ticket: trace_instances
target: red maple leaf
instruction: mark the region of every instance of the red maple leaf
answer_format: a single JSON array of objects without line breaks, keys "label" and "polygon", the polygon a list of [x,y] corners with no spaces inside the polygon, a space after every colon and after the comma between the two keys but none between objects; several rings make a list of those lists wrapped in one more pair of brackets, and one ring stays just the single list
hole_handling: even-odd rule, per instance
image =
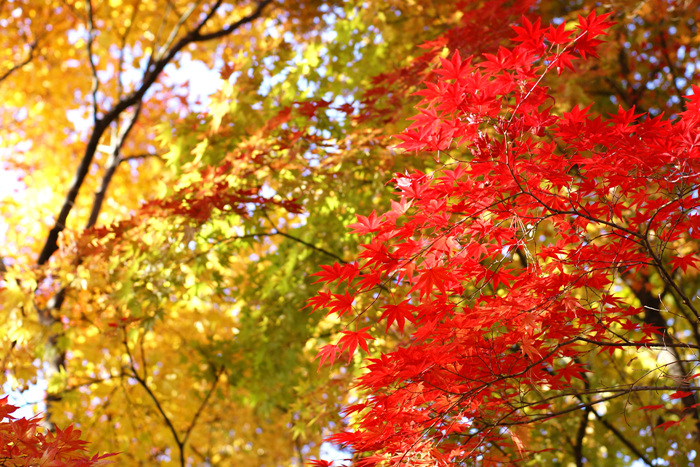
[{"label": "red maple leaf", "polygon": [[691,267],[697,269],[698,269],[697,263],[699,263],[700,259],[693,255],[687,255],[685,256],[675,256],[669,259],[669,262],[673,265],[672,270],[677,270],[675,269],[680,268],[683,273],[686,273],[687,269]]},{"label": "red maple leaf", "polygon": [[320,359],[319,366],[319,370],[322,365],[326,362],[331,366],[332,366],[340,350],[337,345],[329,344],[321,347],[315,359]]},{"label": "red maple leaf", "polygon": [[348,292],[343,293],[345,294],[332,294],[333,299],[329,302],[328,302],[327,306],[330,310],[329,314],[334,312],[341,316],[346,313],[352,310],[352,306],[355,296]]},{"label": "red maple leaf", "polygon": [[351,233],[356,233],[362,235],[378,231],[381,224],[380,219],[376,217],[376,212],[373,210],[369,216],[367,217],[360,215],[356,215],[358,222],[347,226],[351,229]]},{"label": "red maple leaf", "polygon": [[443,77],[443,79],[450,80],[454,79],[457,80],[463,77],[465,73],[469,68],[471,60],[470,56],[466,60],[462,61],[459,51],[455,51],[451,59],[451,60],[440,57],[441,69],[436,70],[437,74]]},{"label": "red maple leaf", "polygon": [[346,331],[348,330],[340,331],[344,334],[340,339],[337,344],[341,351],[348,351],[348,363],[350,362],[354,353],[358,346],[363,349],[367,353],[369,353],[367,342],[367,340],[373,340],[374,338],[366,332],[369,328],[368,326],[357,331]]},{"label": "red maple leaf", "polygon": [[395,322],[396,322],[399,328],[400,332],[403,332],[405,321],[416,322],[413,313],[413,307],[408,303],[408,299],[404,301],[396,305],[386,305],[382,308],[385,310],[380,319],[386,319],[387,322],[386,327],[387,333],[390,326]]}]

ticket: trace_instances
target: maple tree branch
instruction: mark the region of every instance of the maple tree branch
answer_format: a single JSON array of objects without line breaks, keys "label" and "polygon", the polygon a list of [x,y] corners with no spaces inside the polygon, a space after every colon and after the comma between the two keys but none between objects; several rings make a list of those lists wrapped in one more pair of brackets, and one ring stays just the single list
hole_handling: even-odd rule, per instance
[{"label": "maple tree branch", "polygon": [[671,76],[671,82],[676,94],[679,99],[679,103],[682,111],[687,111],[686,99],[684,98],[683,91],[679,87],[676,81],[678,79],[679,73],[675,65],[672,61],[669,54],[668,45],[666,39],[666,32],[661,30],[659,37],[661,46],[660,51],[669,69]]},{"label": "maple tree branch", "polygon": [[589,414],[593,409],[592,407],[588,407],[582,412],[575,440],[573,443],[574,458],[577,467],[583,467],[584,463],[583,448],[583,444],[586,433],[586,429],[588,425],[588,420]]},{"label": "maple tree branch", "polygon": [[209,11],[205,16],[199,23],[192,32],[196,37],[199,33],[204,27],[206,23],[208,23],[211,18],[213,18],[219,8],[223,4],[223,0],[216,0],[216,2],[210,7]]},{"label": "maple tree branch", "polygon": [[[133,127],[139,115],[141,107],[140,101],[136,107],[132,116],[127,124],[120,133],[117,140],[114,144],[108,163],[105,174],[103,177],[100,187],[96,192],[90,214],[86,225],[86,229],[92,228],[95,224],[99,215],[107,190],[116,169],[121,161],[119,152],[126,138]],[[39,311],[43,320],[49,325],[57,320],[52,313],[61,308],[65,299],[68,285],[65,285],[49,300],[45,309]],[[65,351],[58,351],[53,363],[56,368],[60,368],[65,366],[66,355]],[[50,419],[50,412],[47,406],[47,423]],[[59,336],[51,335],[50,340],[56,340]],[[60,398],[60,394],[54,397]]]},{"label": "maple tree branch", "polygon": [[642,461],[647,465],[651,467],[653,466],[652,462],[645,455],[641,450],[625,437],[623,433],[618,430],[614,425],[602,416],[591,406],[591,411],[599,422],[609,430],[622,443],[629,449]]},{"label": "maple tree branch", "polygon": [[208,456],[206,456],[198,450],[194,444],[190,446],[190,448],[195,454],[197,456],[201,459],[201,461],[205,463],[204,465],[214,465],[209,462],[210,460]]},{"label": "maple tree branch", "polygon": [[[262,0],[257,2],[257,6],[253,12],[237,21],[225,27],[220,30],[205,34],[199,34],[200,26],[196,31],[195,42],[205,41],[226,36],[243,25],[250,22],[259,17],[266,6],[272,3],[272,0]],[[222,0],[218,0],[212,8],[209,15],[204,19],[208,20],[214,13],[222,3]]]},{"label": "maple tree branch", "polygon": [[698,321],[694,324],[697,326],[697,323],[700,322],[700,313],[694,306],[691,301],[667,271],[661,259],[654,250],[649,240],[648,234],[642,237],[646,249],[654,262],[657,270],[665,283],[675,291],[681,299],[682,303],[693,313]]},{"label": "maple tree branch", "polygon": [[[556,398],[573,395],[580,399],[580,394],[597,393],[604,393],[615,392],[615,394],[587,402],[582,402],[561,410],[537,416],[530,416],[529,419],[508,421],[507,419],[514,413],[523,409],[523,407],[513,407],[511,411],[503,415],[496,421],[478,420],[484,426],[476,433],[472,433],[468,435],[469,439],[477,434],[492,430],[498,427],[506,427],[528,425],[534,423],[553,419],[565,414],[578,411],[583,409],[594,408],[595,405],[615,399],[622,396],[642,391],[650,391],[671,390],[675,391],[682,390],[700,391],[700,387],[682,388],[678,386],[632,386],[627,388],[619,390],[603,389],[592,391],[585,391],[569,394],[563,394],[543,399],[545,401],[552,400]],[[630,448],[637,454],[638,450],[629,443],[623,443]],[[530,404],[533,405],[541,403],[541,401],[537,401]],[[639,456],[643,460],[648,460],[643,456]],[[455,402],[452,406],[453,408],[459,402]]]},{"label": "maple tree branch", "polygon": [[[502,426],[525,425],[536,422],[550,419],[605,402],[636,392],[651,391],[689,391],[696,392],[700,391],[700,387],[692,386],[677,385],[675,386],[631,386],[627,388],[618,389],[612,388],[602,388],[597,390],[576,392],[571,394],[561,394],[543,400],[552,400],[558,398],[579,394],[597,394],[614,392],[614,394],[587,402],[583,402],[558,411],[539,415],[533,416],[527,420],[505,421],[498,422],[497,426]],[[515,410],[523,409],[521,407]]]},{"label": "maple tree branch", "polygon": [[[611,423],[597,412],[593,406],[589,406],[586,410],[594,415],[598,421],[610,431],[641,460],[651,467],[651,463],[637,446],[632,443]],[[590,390],[590,380],[585,372],[581,374],[586,390]],[[582,394],[577,394],[576,396],[581,402],[585,402]]]},{"label": "maple tree branch", "polygon": [[600,346],[619,347],[655,348],[677,348],[700,349],[699,345],[680,343],[677,344],[671,343],[636,342],[612,342],[600,341],[582,337],[577,337],[576,340],[582,341]]},{"label": "maple tree branch", "polygon": [[[181,15],[180,16],[177,22],[173,27],[169,36],[166,40],[164,44],[159,48],[158,54],[159,58],[171,47],[179,32],[182,27],[197,7],[201,1],[197,1],[190,6],[188,10]],[[153,55],[148,59],[150,64],[153,56]]]},{"label": "maple tree branch", "polygon": [[[158,411],[163,418],[173,437],[178,447],[180,463],[182,467],[186,467],[185,451],[186,445],[189,438],[195,427],[197,422],[215,391],[217,387],[224,370],[223,366],[214,371],[214,378],[212,384],[193,416],[192,420],[182,436],[179,435],[172,421],[165,411],[161,403],[146,382],[147,374],[145,357],[142,346],[141,349],[144,375],[140,376],[136,368],[133,355],[126,339],[126,330],[122,328],[123,334],[123,342],[128,356],[131,373],[129,376],[133,377],[143,388],[152,400]],[[85,384],[93,384],[98,381],[92,381]]]},{"label": "maple tree branch", "polygon": [[[165,28],[165,25],[171,12],[173,8],[171,3],[169,2],[166,6],[165,12],[162,14],[160,24],[158,27],[158,29],[151,42],[151,51],[148,58],[145,70],[149,69],[153,62],[155,51],[158,50],[157,45]],[[192,5],[193,10],[196,7],[197,3]],[[171,44],[165,46],[166,50]],[[176,34],[179,30],[179,28],[176,28]]]},{"label": "maple tree branch", "polygon": [[[695,341],[698,346],[700,346],[700,328],[698,324],[700,323],[694,322],[688,312],[682,307],[678,307],[678,310],[683,317],[690,325],[691,331],[693,335]],[[663,296],[668,293],[673,297],[673,293],[668,289],[667,285],[661,295]],[[676,299],[674,295],[674,300]]]},{"label": "maple tree branch", "polygon": [[335,259],[342,264],[347,264],[347,262],[337,255],[329,251],[305,241],[299,238],[278,230],[275,224],[269,216],[267,212],[263,210],[263,214],[270,224],[275,231],[265,235],[270,236],[279,235],[304,245],[316,251],[326,255]]},{"label": "maple tree branch", "polygon": [[133,356],[130,349],[127,341],[126,330],[122,328],[123,334],[123,341],[129,361],[129,364],[132,374],[128,375],[134,378],[143,388],[149,396],[169,429],[178,447],[181,461],[181,466],[185,467],[184,458],[184,443],[181,439],[173,423],[168,415],[166,414],[162,405],[147,383],[146,379],[139,375],[135,365]]},{"label": "maple tree branch", "polygon": [[143,387],[153,402],[156,408],[163,418],[171,433],[179,449],[180,454],[181,464],[184,467],[185,465],[184,460],[184,447],[172,422],[163,409],[162,405],[145,380],[140,377],[136,372],[132,361],[132,370],[135,374],[130,375]]},{"label": "maple tree branch", "polygon": [[[145,94],[155,82],[167,64],[185,47],[191,43],[207,40],[198,35],[201,29],[214,13],[215,9],[200,23],[197,28],[183,37],[162,57],[153,63],[153,69],[147,69],[138,88],[120,99],[118,103],[98,119],[97,113],[96,88],[99,83],[93,84],[93,101],[94,125],[82,158],[70,186],[58,216],[48,235],[37,260],[38,266],[45,265],[58,248],[58,236],[65,229],[67,220],[90,168],[100,142],[105,132],[120,116],[127,109],[135,105],[140,105]],[[45,308],[38,310],[39,320],[48,327],[58,320],[52,315],[52,310],[60,309],[64,300],[66,290],[63,286]],[[270,2],[262,2],[254,13],[243,18],[228,28],[228,34],[259,17],[263,8]],[[94,226],[105,192],[98,194],[87,224]],[[51,413],[50,402],[56,398],[52,395],[47,395],[46,425],[51,426]],[[54,363],[55,371],[64,365],[65,354],[61,352]],[[180,448],[182,449],[177,434],[156,399],[157,405],[171,428]],[[105,190],[113,174],[109,170],[102,182]],[[94,78],[96,73],[90,46],[89,57]],[[49,341],[53,347],[57,340],[57,336],[50,336]],[[131,124],[126,127],[130,130],[135,120],[133,118]],[[93,35],[89,34],[88,43],[93,39]],[[88,17],[88,24],[92,25],[92,18]],[[93,12],[88,0],[89,13]],[[149,393],[151,388],[145,386]]]},{"label": "maple tree branch", "polygon": [[[116,169],[120,162],[120,157],[119,152],[126,138],[133,127],[139,115],[141,107],[141,102],[139,102],[136,107],[132,116],[127,124],[120,133],[117,140],[114,144],[112,153],[108,162],[108,165],[100,187],[96,193],[86,227],[88,229],[94,226],[98,217],[107,189]],[[60,309],[64,302],[66,296],[68,285],[64,285],[58,291],[47,303],[46,308],[38,310],[40,318],[47,326],[52,324],[58,320],[53,314],[53,312]],[[54,369],[60,371],[60,368],[65,368],[66,351],[57,349],[57,353],[52,362]],[[62,397],[59,393],[54,395],[47,395],[47,404],[45,424],[50,427],[52,426],[49,399],[58,400]],[[57,342],[59,335],[51,335],[48,342],[53,343]],[[79,257],[78,264],[81,261]]]},{"label": "maple tree branch", "polygon": [[[637,243],[633,238],[638,238],[642,243],[644,240],[644,236],[627,228],[606,220],[592,216],[578,200],[573,200],[570,195],[567,197],[556,195],[556,196],[569,201],[572,210],[564,210],[553,207],[544,202],[530,190],[526,190],[514,172],[510,162],[507,159],[506,166],[514,182],[517,186],[519,190],[519,194],[527,194],[545,209],[554,214],[561,215],[573,215],[582,217],[592,222],[601,224],[612,228],[612,234]],[[624,236],[616,232],[615,229],[619,230],[628,234],[628,236]],[[506,155],[508,156],[510,152],[508,150],[509,145],[506,144]],[[575,202],[583,211],[579,211],[574,204]],[[506,136],[506,143],[509,141]]]},{"label": "maple tree branch", "polygon": [[29,51],[25,59],[18,63],[14,65],[0,76],[0,83],[6,79],[15,72],[28,64],[33,60],[35,51],[38,45],[38,41],[35,41],[29,44]]},{"label": "maple tree branch", "polygon": [[142,153],[140,154],[136,154],[125,156],[120,157],[120,162],[126,162],[130,161],[151,158],[158,159],[164,162],[164,158],[162,154],[154,153]]},{"label": "maple tree branch", "polygon": [[[666,284],[674,289],[682,299],[682,301],[700,321],[700,316],[688,298],[665,269],[659,255],[654,250],[649,239],[649,233],[653,220],[663,207],[669,206],[678,201],[674,199],[668,202],[658,209],[649,222],[645,234],[640,234],[618,224],[601,219],[591,215],[580,202],[568,197],[574,212],[568,212],[552,208],[545,203],[536,195],[530,191],[525,190],[508,163],[506,163],[511,176],[519,188],[529,194],[541,205],[546,209],[563,214],[572,214],[579,215],[590,220],[613,228],[613,234],[615,234],[614,229],[619,229],[628,234],[633,238],[638,238],[641,244],[651,257],[653,262]],[[661,347],[667,347],[669,335],[664,320],[659,321],[663,334],[661,338]],[[683,403],[686,408],[694,408],[696,403],[696,396],[692,394],[683,398]],[[696,408],[692,413],[696,421],[696,429],[700,435],[700,413]],[[671,352],[675,354],[675,363],[679,368],[679,374],[685,374],[679,355],[675,352]],[[652,319],[654,312],[653,307],[646,306],[646,320]],[[579,211],[574,205],[575,202],[584,212]],[[691,323],[696,327],[696,323]],[[629,237],[620,236],[629,239]],[[657,325],[655,320],[653,324]]]},{"label": "maple tree branch", "polygon": [[[211,387],[205,396],[197,410],[194,415],[192,420],[185,433],[182,440],[183,444],[186,444],[189,437],[195,426],[197,421],[215,390],[217,386],[221,376],[225,370],[223,366],[214,371],[214,379],[213,383]],[[181,457],[181,461],[184,466],[184,458]]]},{"label": "maple tree branch", "polygon": [[136,21],[136,16],[139,8],[133,8],[131,17],[125,29],[124,33],[121,37],[121,43],[119,53],[117,68],[117,94],[120,98],[122,96],[124,88],[123,78],[124,54],[128,37],[131,31],[133,25]]},{"label": "maple tree branch", "polygon": [[[653,295],[646,286],[650,279],[646,273],[641,273],[642,285],[636,287],[631,284],[628,285],[645,310],[644,317],[644,322],[652,326],[658,331],[657,338],[660,342],[659,348],[666,347],[668,352],[672,355],[674,360],[670,365],[670,371],[676,378],[686,378],[688,374],[678,350],[680,348],[700,348],[691,344],[682,342],[670,333],[666,320],[661,313],[661,308],[663,304],[661,297]],[[696,431],[700,437],[700,413],[696,406],[696,396],[692,393],[680,399],[687,410],[691,410],[693,416],[696,420]],[[690,318],[680,306],[681,313],[690,323],[695,335],[697,336],[697,325]],[[680,342],[680,344],[674,345],[670,345],[673,341]]]},{"label": "maple tree branch", "polygon": [[77,390],[80,388],[90,386],[90,385],[102,383],[117,379],[122,377],[122,375],[111,375],[104,378],[96,378],[86,381],[82,383],[75,384],[67,387],[62,391],[63,393]]},{"label": "maple tree branch", "polygon": [[[564,392],[545,398],[541,398],[536,401],[524,403],[517,406],[511,406],[512,410],[504,415],[496,422],[484,422],[485,427],[482,431],[500,426],[504,427],[518,425],[525,425],[554,418],[572,412],[594,406],[600,403],[637,392],[646,391],[661,391],[666,390],[700,392],[700,387],[691,386],[686,383],[674,386],[644,386],[633,384],[622,386]],[[576,341],[576,338],[558,344],[542,358],[532,362],[523,370],[517,373],[499,376],[489,381],[481,381],[480,385],[461,395],[447,410],[448,412],[467,398],[474,397],[480,392],[505,379],[515,378],[526,373],[544,362],[559,349]],[[535,405],[570,396],[578,397],[582,402],[571,407],[554,412],[540,415],[525,415],[530,418],[524,420],[507,421],[508,417],[518,411],[522,411],[529,406]],[[612,395],[588,402],[582,401],[581,396],[585,394],[604,394],[613,393]],[[441,417],[437,417],[431,427],[435,425]]]},{"label": "maple tree branch", "polygon": [[294,439],[294,447],[299,458],[299,461],[300,465],[305,465],[305,458],[304,454],[302,450],[302,447],[299,442],[299,438]]},{"label": "maple tree branch", "polygon": [[93,55],[93,46],[95,33],[92,0],[86,0],[88,30],[87,47],[88,60],[92,76],[92,88],[91,92],[92,96],[93,120],[93,124],[96,124],[98,120],[98,110],[97,95],[99,87],[99,80]]},{"label": "maple tree branch", "polygon": [[[430,243],[419,251],[404,261],[399,270],[409,265],[431,248],[442,238],[446,237],[454,230],[469,220],[476,219],[481,214],[496,206],[512,199],[515,199],[525,192],[519,192],[501,199],[487,206],[480,209],[474,213],[463,218],[447,229],[438,236]],[[393,273],[379,285],[380,289],[387,291],[389,290],[387,286],[399,273]],[[357,319],[373,306],[377,302],[379,297],[375,297],[375,299],[360,313],[351,321],[353,322]],[[474,292],[474,296],[480,292],[485,286],[487,282],[485,280],[483,285]]]},{"label": "maple tree branch", "polygon": [[[231,33],[261,16],[263,10],[272,0],[266,0],[258,3],[257,7],[253,12],[220,31],[201,36],[200,31],[212,16],[218,6],[213,7],[212,11],[202,20],[194,30],[189,32],[179,40],[160,58],[154,61],[152,67],[146,70],[139,87],[123,98],[100,118],[96,120],[82,158],[54,225],[48,235],[37,261],[38,265],[44,265],[58,248],[58,235],[65,229],[67,219],[75,203],[80,189],[89,170],[99,143],[108,127],[127,109],[138,103],[155,82],[165,68],[183,48],[192,43],[205,41],[209,39],[222,37]],[[216,5],[222,4],[219,0]]]},{"label": "maple tree branch", "polygon": [[279,231],[275,231],[269,235],[279,235],[299,243],[304,245],[316,251],[331,257],[335,259],[342,264],[346,264],[347,262],[337,255],[322,248],[314,245],[299,238],[293,236],[284,232]]},{"label": "maple tree branch", "polygon": [[113,144],[112,150],[99,188],[95,193],[91,211],[85,227],[87,229],[92,228],[96,223],[104,201],[108,188],[116,170],[122,161],[120,151],[126,139],[133,128],[140,114],[142,105],[140,101],[135,107],[133,114],[129,119],[126,125],[119,134],[116,141]]},{"label": "maple tree branch", "polygon": [[225,245],[234,241],[258,237],[267,237],[282,236],[302,244],[314,250],[329,256],[345,264],[347,263],[338,256],[333,253],[298,238],[276,230],[273,232],[258,232],[228,237],[218,242],[211,244],[211,247],[205,251],[198,252],[185,261],[187,262],[191,261],[208,253],[218,246]]},{"label": "maple tree branch", "polygon": [[0,363],[0,371],[4,374],[6,371],[8,362],[11,357],[13,352],[17,345],[17,342],[18,341],[14,340],[10,343],[10,347]]},{"label": "maple tree branch", "polygon": [[[168,7],[178,15],[180,14],[178,11],[177,5],[175,4],[173,0],[166,0]],[[197,3],[198,3],[202,0],[197,0],[196,4]]]}]

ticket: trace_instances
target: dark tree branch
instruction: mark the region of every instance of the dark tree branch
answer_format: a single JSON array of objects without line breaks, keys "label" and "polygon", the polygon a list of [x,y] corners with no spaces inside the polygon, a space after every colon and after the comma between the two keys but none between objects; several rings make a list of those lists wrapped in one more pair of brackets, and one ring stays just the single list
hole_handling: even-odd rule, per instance
[{"label": "dark tree branch", "polygon": [[[532,197],[544,208],[554,213],[565,215],[575,215],[583,217],[593,222],[611,227],[615,235],[632,240],[644,249],[650,257],[652,263],[668,288],[679,296],[682,302],[692,313],[698,321],[690,325],[696,327],[700,321],[700,315],[692,302],[666,269],[660,254],[655,251],[649,238],[651,226],[656,215],[652,216],[646,227],[645,231],[639,233],[617,223],[596,217],[590,214],[580,202],[569,198],[571,210],[566,210],[550,206],[539,198],[535,193],[524,189],[522,184],[509,165],[507,165],[513,179],[521,191]],[[631,287],[645,310],[644,320],[660,331],[661,335],[659,340],[662,347],[667,347],[675,360],[676,376],[682,378],[686,374],[678,352],[664,320],[660,313],[661,305],[661,300],[645,289],[641,290]],[[695,404],[697,399],[695,393],[689,389],[687,381],[681,385],[680,390],[693,392],[681,400],[686,409],[691,410],[696,422],[696,436],[700,439],[700,412]],[[657,209],[656,213],[678,201],[674,199]],[[648,282],[647,276],[644,281]]]},{"label": "dark tree branch", "polygon": [[140,102],[145,94],[155,82],[165,68],[183,48],[192,43],[204,41],[225,36],[260,17],[264,8],[271,3],[271,0],[260,1],[253,12],[221,30],[204,35],[200,34],[201,30],[211,18],[220,5],[222,0],[218,0],[209,13],[195,28],[180,39],[160,58],[154,61],[153,65],[145,72],[140,86],[123,98],[100,118],[96,120],[92,133],[89,139],[83,156],[57,218],[54,227],[50,230],[43,248],[37,260],[38,265],[44,265],[58,248],[57,242],[59,234],[65,229],[67,219],[75,203],[81,187],[88,173],[98,146],[102,137],[111,124],[115,122],[124,111]]},{"label": "dark tree branch", "polygon": [[[266,6],[272,3],[272,0],[261,0],[258,4],[253,13],[229,25],[218,31],[200,35],[198,30],[195,42],[200,42],[223,37],[230,34],[241,26],[259,17]],[[212,9],[212,14],[221,4],[223,0],[218,0],[216,4]]]},{"label": "dark tree branch", "polygon": [[576,340],[593,344],[598,346],[619,347],[655,348],[677,348],[696,349],[700,349],[700,346],[692,344],[680,343],[665,343],[643,342],[622,342],[602,341],[591,339],[584,337],[577,337]]},{"label": "dark tree branch", "polygon": [[[224,369],[223,366],[217,370],[214,371],[214,380],[212,385],[202,401],[199,407],[195,413],[192,420],[185,433],[182,440],[183,444],[187,443],[187,441],[204,409],[208,403],[209,400],[213,394],[217,386]],[[184,459],[183,464],[184,466]]]},{"label": "dark tree branch", "polygon": [[189,438],[195,427],[197,422],[215,391],[224,370],[223,366],[214,370],[214,378],[211,386],[203,398],[190,423],[182,436],[180,436],[171,419],[166,413],[162,404],[147,383],[147,374],[145,356],[141,347],[143,366],[143,376],[140,375],[134,362],[134,358],[129,346],[125,330],[123,328],[123,342],[129,361],[129,365],[131,372],[128,376],[132,377],[142,386],[153,402],[157,410],[162,417],[172,435],[175,442],[178,447],[180,463],[181,467],[186,467],[185,450]]},{"label": "dark tree branch", "polygon": [[119,162],[126,162],[134,160],[141,160],[149,158],[154,158],[159,160],[164,161],[163,155],[155,153],[142,153],[140,154],[135,154],[121,157]]},{"label": "dark tree branch", "polygon": [[[658,338],[664,346],[671,343],[672,337],[669,332],[665,319],[661,314],[661,298],[652,294],[644,287],[630,287],[645,309],[644,321],[658,329],[660,334]],[[698,317],[698,312],[680,287],[666,270],[659,256],[654,252],[648,239],[648,228],[644,239],[647,252],[650,254],[656,264],[656,268],[667,287],[674,291],[681,297],[681,301]],[[696,439],[700,439],[700,412],[697,406],[697,398],[694,392],[681,399],[683,406],[690,411],[695,421],[695,433]],[[671,346],[668,351],[676,361],[672,368],[675,376],[683,378],[687,375],[676,346]],[[698,321],[689,323],[697,332]],[[646,276],[643,276],[646,283],[650,279]],[[685,380],[682,386],[690,385]],[[683,386],[681,390],[686,391]]]},{"label": "dark tree branch", "polygon": [[318,252],[326,255],[335,259],[341,263],[344,264],[348,263],[339,256],[329,251],[298,238],[284,232],[279,231],[272,220],[267,213],[268,212],[263,211],[265,217],[275,231],[271,233],[265,234],[268,236],[279,235],[287,238],[296,242],[304,245]]},{"label": "dark tree branch", "polygon": [[586,433],[586,429],[588,425],[588,419],[589,413],[593,410],[592,407],[587,407],[581,415],[581,417],[575,440],[573,444],[573,452],[575,461],[577,467],[583,467],[584,463],[583,448],[583,444]]},{"label": "dark tree branch", "polygon": [[89,218],[86,225],[86,229],[92,228],[96,223],[110,183],[117,168],[122,161],[121,154],[121,149],[126,139],[133,128],[140,114],[141,108],[141,101],[136,106],[133,114],[118,136],[116,141],[113,143],[112,152],[109,157],[105,173],[102,179],[100,186],[94,195],[94,199]]},{"label": "dark tree branch", "polygon": [[117,68],[118,94],[120,97],[123,93],[124,86],[122,80],[123,76],[124,54],[128,37],[131,31],[131,29],[136,20],[136,15],[138,11],[138,8],[134,8],[129,22],[127,26],[123,35],[122,34]]},{"label": "dark tree branch", "polygon": [[[158,55],[160,56],[163,54],[170,48],[181,28],[198,6],[199,2],[194,2],[186,12],[181,15],[178,21],[171,31],[170,35],[164,44],[160,47]],[[152,55],[149,59],[149,64],[152,60]],[[155,47],[152,49],[155,50]]]},{"label": "dark tree branch", "polygon": [[18,70],[22,68],[28,64],[32,61],[34,57],[34,53],[38,45],[38,41],[35,41],[30,44],[29,52],[26,58],[13,66],[8,70],[3,73],[0,77],[0,82],[1,82],[8,78],[12,74]]},{"label": "dark tree branch", "polygon": [[342,258],[337,255],[322,248],[316,246],[310,243],[281,231],[277,231],[270,234],[271,235],[279,235],[299,243],[304,245],[316,251],[331,257],[335,259],[342,264],[347,264]]},{"label": "dark tree branch", "polygon": [[683,111],[687,110],[686,100],[684,97],[683,92],[679,87],[676,81],[680,74],[677,69],[670,56],[666,39],[666,31],[661,31],[659,38],[661,46],[661,54],[669,69],[671,76],[671,82],[676,94],[680,101],[680,106]]},{"label": "dark tree branch", "polygon": [[621,442],[632,452],[641,460],[646,464],[651,467],[653,465],[650,459],[647,458],[643,452],[632,443],[613,425],[599,414],[596,410],[592,409],[592,412],[598,421],[617,437],[620,442]]},{"label": "dark tree branch", "polygon": [[[183,458],[184,445],[170,417],[166,414],[160,401],[148,385],[146,379],[140,376],[136,368],[132,354],[128,344],[125,330],[123,330],[123,342],[129,360],[129,364],[131,372],[130,376],[134,378],[143,388],[152,400],[158,412],[159,412],[171,433],[179,449],[180,457],[181,461]],[[186,465],[182,462],[182,467]]]},{"label": "dark tree branch", "polygon": [[[597,420],[611,432],[622,443],[641,460],[651,467],[651,463],[639,448],[627,439],[622,432],[621,432],[611,423],[605,419],[597,412],[593,406],[588,406],[586,409],[586,420],[589,413],[593,413]],[[581,375],[585,385],[586,390],[590,390],[590,381],[586,373],[582,373]],[[581,393],[576,396],[581,402],[585,402],[584,398]],[[574,359],[579,363],[581,362],[577,359]]]},{"label": "dark tree branch", "polygon": [[93,54],[93,48],[95,35],[94,20],[92,4],[92,0],[86,0],[88,26],[87,53],[92,76],[92,88],[91,93],[92,97],[93,119],[93,124],[96,124],[98,120],[98,110],[97,95],[99,87],[99,80]]},{"label": "dark tree branch", "polygon": [[337,255],[331,252],[310,243],[288,234],[276,230],[273,232],[257,232],[236,236],[228,237],[211,245],[211,247],[205,251],[200,252],[195,254],[186,261],[189,261],[202,256],[208,253],[218,246],[227,244],[237,240],[260,237],[273,237],[279,235],[302,244],[318,252],[333,258],[342,263],[347,264],[344,260]]}]

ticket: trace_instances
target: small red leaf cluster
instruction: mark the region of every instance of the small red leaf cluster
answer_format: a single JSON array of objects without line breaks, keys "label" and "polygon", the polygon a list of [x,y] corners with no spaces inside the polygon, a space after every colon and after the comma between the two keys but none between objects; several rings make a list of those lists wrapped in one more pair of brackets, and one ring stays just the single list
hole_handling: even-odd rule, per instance
[{"label": "small red leaf cluster", "polygon": [[81,432],[70,426],[63,430],[56,428],[55,432],[44,433],[41,427],[41,417],[27,418],[17,418],[11,415],[19,408],[8,403],[8,397],[0,398],[0,464],[4,466],[73,467],[94,467],[111,464],[110,458],[117,454],[109,454],[89,456],[84,452],[89,442],[80,439]]},{"label": "small red leaf cluster", "polygon": [[[412,322],[410,340],[392,352],[371,360],[357,384],[369,396],[346,410],[357,421],[353,429],[330,438],[366,455],[356,465],[460,465],[473,459],[519,459],[529,448],[508,427],[538,423],[577,409],[565,396],[575,380],[585,380],[587,368],[578,359],[594,346],[611,354],[624,346],[643,346],[654,342],[654,331],[629,320],[644,311],[614,296],[615,276],[655,272],[673,284],[673,274],[683,274],[697,265],[697,257],[681,252],[685,244],[700,240],[700,217],[697,176],[700,165],[700,88],[688,99],[687,108],[674,122],[621,109],[615,115],[596,115],[587,107],[576,107],[559,115],[553,111],[554,100],[542,77],[574,69],[574,61],[596,56],[596,48],[610,23],[603,14],[580,17],[575,30],[525,20],[516,28],[512,46],[483,56],[463,57],[457,52],[444,60],[419,95],[423,97],[411,126],[399,136],[401,149],[430,153],[442,164],[432,173],[408,172],[394,176],[396,199],[389,212],[359,216],[351,232],[371,236],[355,264],[334,264],[317,274],[328,287],[310,301],[314,310],[323,309],[350,324],[338,342],[322,347],[319,360],[332,364],[343,351],[352,356],[358,346],[368,352],[369,329],[388,329],[395,324],[402,333],[407,322]],[[689,319],[700,318],[694,309],[688,309]],[[342,294],[331,291],[342,283]]]}]

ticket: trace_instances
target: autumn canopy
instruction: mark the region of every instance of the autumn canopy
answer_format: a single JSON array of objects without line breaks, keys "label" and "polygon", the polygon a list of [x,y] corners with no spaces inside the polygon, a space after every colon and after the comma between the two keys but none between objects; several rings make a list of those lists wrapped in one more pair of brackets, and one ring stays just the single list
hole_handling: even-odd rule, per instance
[{"label": "autumn canopy", "polygon": [[91,466],[107,465],[250,466],[695,465],[700,443],[700,277],[700,115],[698,3],[690,1],[657,0],[612,2],[368,0],[157,0],[11,0],[0,3],[0,156],[3,170],[0,234],[0,357],[4,398],[0,399],[0,465]]}]

